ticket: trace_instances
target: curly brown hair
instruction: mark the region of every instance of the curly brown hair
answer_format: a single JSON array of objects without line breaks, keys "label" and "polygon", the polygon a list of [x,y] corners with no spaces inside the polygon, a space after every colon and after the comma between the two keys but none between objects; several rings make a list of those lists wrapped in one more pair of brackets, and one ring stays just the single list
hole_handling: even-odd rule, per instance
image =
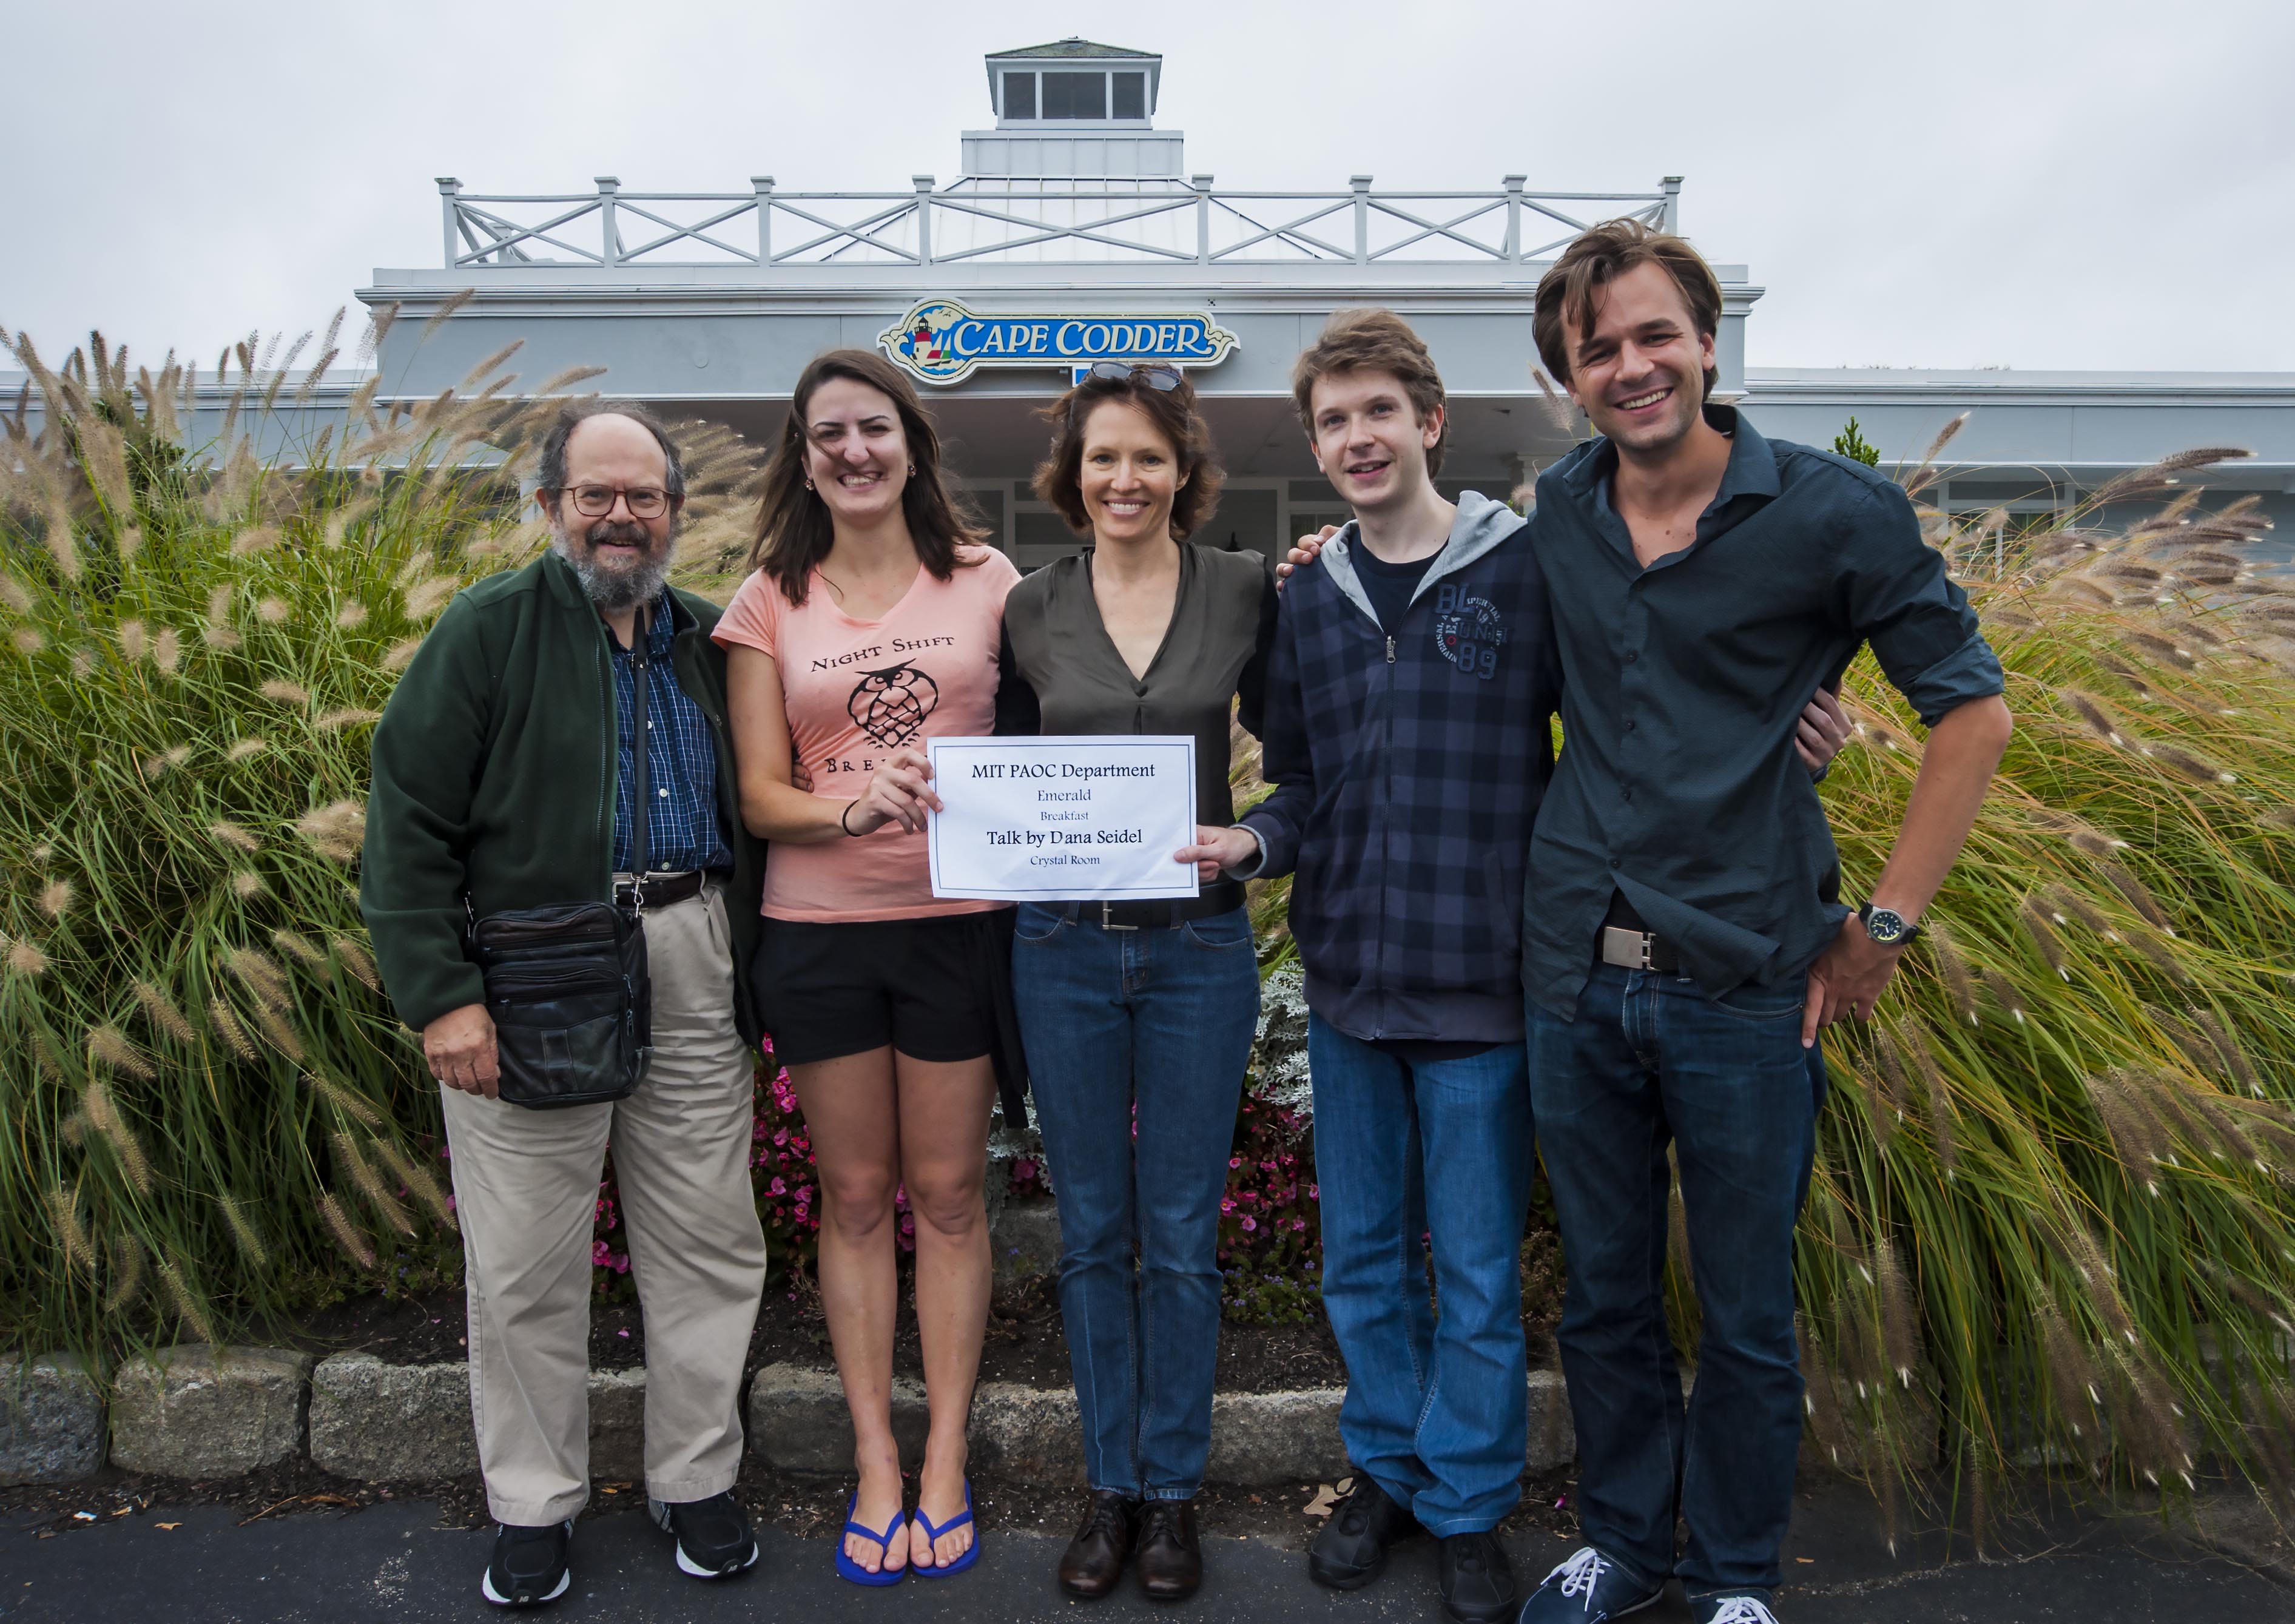
[{"label": "curly brown hair", "polygon": [[1056,509],[1078,535],[1090,534],[1090,523],[1082,495],[1081,473],[1087,423],[1101,404],[1118,401],[1141,412],[1170,445],[1182,482],[1175,493],[1170,523],[1172,537],[1183,540],[1213,515],[1224,477],[1194,391],[1184,377],[1170,390],[1156,389],[1137,371],[1120,379],[1090,376],[1038,414],[1057,426],[1048,457],[1035,470],[1033,485],[1037,498]]},{"label": "curly brown hair", "polygon": [[984,552],[966,559],[960,549],[981,543],[987,534],[967,502],[945,484],[938,431],[907,378],[886,360],[870,351],[837,348],[815,356],[797,379],[783,432],[765,470],[756,535],[747,558],[748,568],[764,570],[794,607],[805,603],[812,572],[828,556],[834,541],[833,521],[824,500],[806,484],[807,416],[811,396],[830,379],[844,379],[873,388],[894,401],[912,467],[902,493],[902,510],[920,564],[938,580],[948,581],[955,569],[984,562]]}]

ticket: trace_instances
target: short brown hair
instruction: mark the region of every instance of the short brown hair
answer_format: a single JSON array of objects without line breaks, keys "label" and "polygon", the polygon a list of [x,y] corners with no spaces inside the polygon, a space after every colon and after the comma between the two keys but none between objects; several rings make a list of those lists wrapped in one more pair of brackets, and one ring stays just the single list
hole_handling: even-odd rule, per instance
[{"label": "short brown hair", "polygon": [[1080,486],[1087,422],[1099,404],[1116,401],[1141,412],[1170,445],[1183,481],[1173,498],[1170,526],[1174,539],[1184,539],[1213,514],[1224,477],[1191,386],[1183,376],[1174,388],[1161,391],[1136,371],[1121,379],[1089,376],[1040,414],[1057,426],[1047,459],[1034,470],[1033,489],[1038,499],[1055,508],[1078,535],[1091,529]]},{"label": "short brown hair", "polygon": [[833,378],[859,382],[886,395],[895,405],[912,467],[901,494],[903,513],[919,563],[938,580],[949,581],[955,567],[975,566],[985,557],[962,558],[959,548],[981,542],[986,534],[944,482],[937,431],[908,379],[887,361],[870,350],[837,349],[813,357],[796,381],[782,434],[765,470],[757,531],[748,555],[748,567],[764,571],[795,607],[805,603],[811,574],[831,550],[835,527],[825,502],[807,483],[805,455],[809,442],[806,422],[811,396]]},{"label": "short brown hair", "polygon": [[[1424,342],[1399,315],[1387,308],[1366,307],[1342,310],[1332,314],[1316,342],[1300,355],[1294,368],[1293,383],[1295,407],[1311,439],[1314,432],[1311,396],[1315,383],[1334,373],[1379,371],[1393,375],[1401,385],[1421,425],[1447,404],[1443,384]],[[1442,432],[1425,455],[1430,477],[1439,470],[1449,436],[1447,416]]]},{"label": "short brown hair", "polygon": [[[1656,264],[1667,272],[1680,291],[1700,337],[1717,336],[1723,302],[1720,286],[1711,266],[1684,238],[1653,230],[1638,219],[1617,219],[1598,224],[1574,240],[1541,279],[1536,290],[1532,332],[1546,371],[1559,383],[1569,385],[1571,371],[1564,326],[1574,320],[1580,339],[1590,338],[1595,329],[1595,290],[1642,264]],[[1704,369],[1704,395],[1710,397],[1718,379],[1715,368]]]}]

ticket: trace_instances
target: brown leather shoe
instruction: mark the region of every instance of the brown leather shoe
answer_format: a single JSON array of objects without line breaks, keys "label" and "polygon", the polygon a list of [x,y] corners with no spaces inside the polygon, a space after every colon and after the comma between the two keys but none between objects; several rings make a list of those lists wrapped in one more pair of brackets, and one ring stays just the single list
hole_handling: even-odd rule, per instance
[{"label": "brown leather shoe", "polygon": [[1109,1594],[1118,1581],[1132,1548],[1139,1508],[1138,1502],[1112,1490],[1094,1491],[1086,1516],[1064,1554],[1058,1567],[1058,1581],[1063,1591],[1080,1599],[1097,1599]]},{"label": "brown leather shoe", "polygon": [[1153,1600],[1181,1600],[1195,1595],[1202,1580],[1202,1564],[1192,1500],[1148,1499],[1141,1511],[1135,1567],[1139,1587],[1143,1595]]}]

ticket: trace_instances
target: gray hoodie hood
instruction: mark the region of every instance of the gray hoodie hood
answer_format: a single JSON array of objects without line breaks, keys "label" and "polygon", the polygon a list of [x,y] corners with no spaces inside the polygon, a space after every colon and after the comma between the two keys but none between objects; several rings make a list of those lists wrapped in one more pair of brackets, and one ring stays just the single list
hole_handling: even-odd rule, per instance
[{"label": "gray hoodie hood", "polygon": [[[1413,603],[1443,576],[1466,568],[1526,524],[1525,518],[1502,503],[1470,490],[1460,493],[1450,536],[1413,592]],[[1335,588],[1375,623],[1377,618],[1352,562],[1352,549],[1360,543],[1359,524],[1352,518],[1325,547],[1319,558],[1320,566],[1328,571]]]}]

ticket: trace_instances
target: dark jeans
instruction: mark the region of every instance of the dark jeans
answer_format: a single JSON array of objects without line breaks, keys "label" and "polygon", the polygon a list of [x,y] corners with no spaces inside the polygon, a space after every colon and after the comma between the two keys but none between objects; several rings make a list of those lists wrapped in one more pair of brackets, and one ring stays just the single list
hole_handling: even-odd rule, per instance
[{"label": "dark jeans", "polygon": [[1090,1487],[1154,1498],[1191,1498],[1205,1471],[1221,1308],[1217,1232],[1243,1081],[1256,1027],[1260,982],[1249,921],[1241,909],[1173,926],[1106,929],[1089,906],[1073,919],[1066,909],[1021,904],[1015,923],[1014,989],[1038,1114],[1058,1202],[1064,1245],[1058,1292],[1078,1397]]},{"label": "dark jeans", "polygon": [[[1792,1268],[1794,1228],[1809,1175],[1825,1080],[1820,1049],[1801,1049],[1800,992],[1746,988],[1716,1003],[1687,979],[1597,965],[1570,1021],[1530,1005],[1527,1043],[1540,1146],[1559,1220],[1568,1276],[1559,1345],[1578,1436],[1580,1522],[1587,1540],[1657,1580],[1676,1571],[1691,1592],[1778,1584],[1779,1550],[1790,1514],[1802,1403]],[[1668,1236],[1669,1141],[1678,1163],[1703,1330],[1695,1383],[1686,1413],[1661,1293]],[[1673,1561],[1677,1512],[1687,1530],[1681,1561]]]},{"label": "dark jeans", "polygon": [[[1309,1047],[1324,1256],[1321,1295],[1350,1375],[1339,1425],[1349,1459],[1438,1537],[1489,1530],[1517,1505],[1526,1451],[1526,1353],[1520,1313],[1520,1258],[1531,1180],[1531,1107],[1522,1046],[1507,1043],[1467,1058],[1411,1065],[1310,1016]],[[1424,1236],[1431,1244],[1439,1320],[1428,1295]]]}]

